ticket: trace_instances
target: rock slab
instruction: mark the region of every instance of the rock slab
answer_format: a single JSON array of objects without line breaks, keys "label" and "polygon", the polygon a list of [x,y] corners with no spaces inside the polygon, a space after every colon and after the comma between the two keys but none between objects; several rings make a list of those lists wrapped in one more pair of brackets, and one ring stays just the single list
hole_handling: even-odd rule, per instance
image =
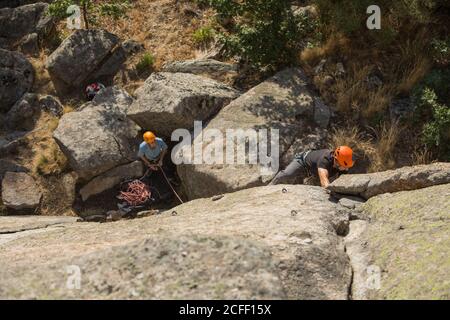
[{"label": "rock slab", "polygon": [[214,115],[223,107],[238,96],[238,92],[230,87],[226,85],[213,80],[192,74],[182,73],[169,73],[163,72],[151,75],[145,82],[143,86],[136,91],[137,99],[131,106],[128,112],[128,116],[143,128],[153,131],[159,135],[166,137],[170,137],[173,131],[177,129],[184,129],[191,130],[194,126],[194,120],[203,121]]},{"label": "rock slab", "polygon": [[91,73],[95,71],[119,43],[119,37],[104,30],[89,29],[91,30],[76,30],[67,38],[62,43],[47,59],[46,64],[48,70],[54,82],[63,81],[66,86],[73,87],[78,87],[84,85]]},{"label": "rock slab", "polygon": [[379,194],[418,189],[440,184],[450,183],[450,163],[432,163],[434,164],[405,167],[399,169],[367,174],[363,174],[343,175],[337,179],[329,186],[329,190],[338,193],[363,196],[361,197],[368,199]]},{"label": "rock slab", "polygon": [[77,172],[81,179],[86,181],[117,166],[131,162],[136,159],[138,142],[136,138],[140,129],[136,124],[127,118],[125,112],[132,100],[126,92],[117,88],[106,91],[111,95],[103,95],[99,99],[101,103],[90,102],[80,107],[81,110],[65,114],[60,120],[57,128],[52,135],[67,158],[72,169]]},{"label": "rock slab", "polygon": [[6,172],[2,181],[2,202],[7,207],[15,210],[30,209],[34,209],[39,206],[42,196],[41,192],[38,185],[32,177],[26,173],[22,172]]},{"label": "rock slab", "polygon": [[6,112],[27,92],[32,88],[34,77],[34,70],[32,65],[22,53],[0,49],[0,112]]},{"label": "rock slab", "polygon": [[[364,279],[364,281],[355,282],[353,290],[356,294],[355,298],[371,299],[406,300],[417,299],[422,300],[450,300],[450,262],[448,258],[450,254],[450,184],[443,184],[410,191],[403,191],[390,194],[384,194],[373,197],[364,204],[363,211],[370,219],[370,223],[366,224],[359,240],[350,247],[349,255],[358,259],[352,259],[352,264],[356,260],[358,267],[353,267],[355,274],[354,279]],[[366,270],[373,270],[369,274]]]},{"label": "rock slab", "polygon": [[[0,259],[3,263],[0,272],[0,278],[4,279],[0,288],[0,298],[35,298],[132,299],[193,299],[347,299],[351,277],[351,270],[342,242],[336,231],[342,219],[335,213],[335,204],[329,201],[327,193],[317,186],[279,186],[262,187],[226,194],[220,200],[202,199],[186,203],[161,214],[139,219],[103,224],[88,223],[66,224],[62,227],[5,243],[0,249]],[[61,285],[61,280],[67,278],[66,265],[78,265],[82,273],[82,285],[80,290],[71,290]]]},{"label": "rock slab", "polygon": [[[228,150],[235,148],[238,144],[238,139],[232,140],[232,145],[227,148],[227,130],[231,129],[240,130],[246,140],[252,136],[245,136],[248,129],[257,130],[268,129],[265,137],[269,142],[275,128],[279,131],[279,141],[273,136],[273,141],[275,145],[279,142],[279,150],[273,152],[272,172],[267,172],[259,160],[258,164],[251,163],[246,158],[246,164],[235,162],[235,164],[223,164],[225,157],[217,164],[189,164],[185,157],[192,156],[192,152],[182,151],[183,164],[176,167],[185,191],[190,199],[194,199],[243,189],[266,184],[273,176],[278,169],[277,156],[281,159],[294,142],[299,138],[307,135],[308,124],[313,123],[314,113],[314,97],[308,89],[308,80],[302,69],[293,68],[284,70],[240,96],[224,108],[210,121],[205,129],[221,132],[221,137],[201,143],[202,153],[208,155],[214,152],[206,151],[217,145],[223,146],[223,155]],[[193,145],[200,145],[201,135],[194,139]],[[271,151],[271,143],[266,141],[267,148]],[[261,140],[261,146],[265,142]]]}]

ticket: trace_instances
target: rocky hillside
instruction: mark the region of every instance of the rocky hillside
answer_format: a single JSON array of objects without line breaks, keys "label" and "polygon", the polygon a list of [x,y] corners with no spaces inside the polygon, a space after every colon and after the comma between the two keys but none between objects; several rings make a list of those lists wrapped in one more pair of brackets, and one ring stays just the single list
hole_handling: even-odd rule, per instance
[{"label": "rocky hillside", "polygon": [[[101,224],[76,222],[76,218],[42,217],[0,217],[1,298],[37,298],[41,299],[64,298],[214,299],[448,299],[450,290],[449,276],[450,220],[450,168],[448,164],[410,168],[413,174],[405,175],[396,171],[386,174],[350,176],[356,180],[376,179],[388,188],[395,188],[396,176],[402,175],[402,186],[409,190],[390,193],[373,192],[368,202],[356,196],[337,195],[331,196],[319,187],[298,185],[265,186],[192,201],[159,214],[140,219]],[[68,280],[68,267],[76,265],[81,269],[81,289],[68,289],[65,285]],[[339,178],[329,189],[339,189]],[[378,187],[369,185],[367,191]]]}]

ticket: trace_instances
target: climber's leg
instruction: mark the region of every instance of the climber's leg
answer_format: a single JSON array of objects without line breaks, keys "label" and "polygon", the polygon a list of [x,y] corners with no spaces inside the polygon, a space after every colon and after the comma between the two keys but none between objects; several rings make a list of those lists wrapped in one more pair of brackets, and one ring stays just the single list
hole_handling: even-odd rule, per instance
[{"label": "climber's leg", "polygon": [[294,159],[285,169],[277,173],[277,174],[270,183],[269,185],[274,185],[286,183],[288,184],[292,183],[292,181],[299,177],[299,175],[303,174],[305,170],[303,166],[298,160]]}]

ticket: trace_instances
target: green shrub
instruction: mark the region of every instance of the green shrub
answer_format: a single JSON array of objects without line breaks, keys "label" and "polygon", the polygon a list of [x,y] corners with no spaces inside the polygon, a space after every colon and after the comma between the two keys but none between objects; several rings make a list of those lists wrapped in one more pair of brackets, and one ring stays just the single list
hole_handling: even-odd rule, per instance
[{"label": "green shrub", "polygon": [[436,151],[438,157],[444,158],[446,161],[450,161],[450,107],[447,105],[438,101],[438,97],[434,90],[428,87],[423,87],[416,95],[416,101],[421,117],[425,117],[426,121],[423,127],[422,134],[422,142],[429,148]]},{"label": "green shrub", "polygon": [[301,15],[295,16],[292,11],[290,1],[270,0],[244,0],[240,1],[220,0],[210,0],[210,4],[217,12],[219,18],[234,21],[233,26],[227,26],[227,31],[219,33],[218,40],[224,44],[225,53],[231,56],[239,56],[255,67],[275,67],[293,62],[295,59],[302,41],[314,31],[315,24],[305,16]]},{"label": "green shrub", "polygon": [[155,57],[150,53],[145,53],[140,60],[136,65],[136,70],[140,73],[151,70],[152,69],[155,62]]},{"label": "green shrub", "polygon": [[198,45],[207,45],[213,41],[214,37],[214,31],[212,27],[210,26],[205,26],[196,30],[193,34],[193,38],[194,42]]},{"label": "green shrub", "polygon": [[448,38],[444,40],[438,39],[433,39],[431,42],[432,50],[432,54],[434,59],[436,63],[444,65],[448,65],[450,62],[450,38]]}]

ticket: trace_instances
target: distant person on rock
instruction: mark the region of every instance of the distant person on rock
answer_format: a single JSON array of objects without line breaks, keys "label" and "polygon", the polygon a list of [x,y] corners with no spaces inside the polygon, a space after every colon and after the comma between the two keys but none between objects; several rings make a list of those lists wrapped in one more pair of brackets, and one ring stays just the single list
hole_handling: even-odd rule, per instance
[{"label": "distant person on rock", "polygon": [[161,138],[157,138],[153,132],[148,131],[144,133],[143,137],[144,141],[140,145],[138,155],[141,160],[151,169],[155,171],[163,165],[163,161],[168,149],[167,145]]},{"label": "distant person on rock", "polygon": [[334,150],[326,149],[307,151],[297,154],[295,156],[293,160],[285,169],[280,171],[273,179],[270,184],[271,185],[286,183],[287,180],[292,180],[298,177],[302,182],[304,178],[312,176],[320,180],[320,185],[324,188],[328,187],[331,180],[340,174],[348,171],[354,165],[353,156],[353,152],[351,148],[347,146],[341,146]]},{"label": "distant person on rock", "polygon": [[93,99],[100,90],[105,89],[105,86],[102,84],[98,82],[96,82],[87,86],[85,90],[86,96],[86,98],[90,101]]}]

